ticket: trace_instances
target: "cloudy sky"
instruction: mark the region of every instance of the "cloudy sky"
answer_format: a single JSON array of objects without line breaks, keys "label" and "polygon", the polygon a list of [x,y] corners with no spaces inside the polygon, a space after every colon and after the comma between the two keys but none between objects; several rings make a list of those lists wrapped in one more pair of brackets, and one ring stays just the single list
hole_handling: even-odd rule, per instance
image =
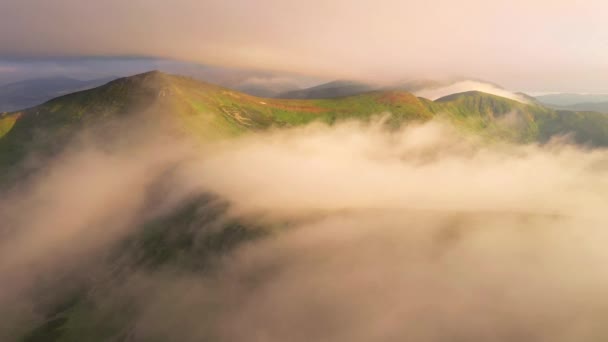
[{"label": "cloudy sky", "polygon": [[106,0],[102,1],[62,0],[2,0],[0,4],[0,60],[0,75],[14,71],[6,61],[18,61],[23,58],[43,60],[50,58],[145,56],[240,68],[297,72],[315,77],[368,79],[388,81],[417,77],[466,76],[491,80],[512,89],[528,91],[561,91],[608,92],[608,26],[605,19],[608,3],[603,0],[512,0],[508,1],[488,0],[376,0],[372,1],[328,0],[293,1],[285,0]]}]

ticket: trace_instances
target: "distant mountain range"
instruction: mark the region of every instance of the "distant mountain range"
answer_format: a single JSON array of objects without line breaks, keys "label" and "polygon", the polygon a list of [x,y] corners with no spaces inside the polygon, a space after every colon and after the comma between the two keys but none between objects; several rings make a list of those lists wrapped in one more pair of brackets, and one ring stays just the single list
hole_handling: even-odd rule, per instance
[{"label": "distant mountain range", "polygon": [[30,107],[37,105],[56,97],[66,94],[99,86],[117,78],[118,77],[109,77],[91,80],[81,80],[64,77],[53,77],[49,78],[32,79],[6,84],[0,86],[0,112],[8,112]]},{"label": "distant mountain range", "polygon": [[289,99],[321,99],[342,97],[355,95],[373,91],[405,91],[431,100],[435,100],[441,97],[456,93],[471,91],[480,91],[486,93],[508,98],[525,103],[530,102],[531,98],[524,94],[513,93],[499,86],[489,82],[465,79],[459,80],[441,81],[425,79],[415,79],[382,86],[355,81],[343,80],[334,81],[309,88],[285,92],[278,95],[275,97]]},{"label": "distant mountain range", "polygon": [[[405,91],[432,100],[455,93],[470,91],[479,91],[527,103],[538,102],[547,107],[558,110],[608,112],[608,94],[592,94],[562,93],[542,95],[532,97],[522,93],[516,93],[510,92],[490,82],[466,79],[443,81],[428,79],[417,79],[402,81],[386,86],[351,80],[336,80],[308,88],[301,89],[298,84],[287,78],[269,81],[264,79],[257,82],[253,79],[234,85],[234,89],[249,95],[266,98],[295,99],[326,99],[356,95],[374,91]],[[32,79],[0,85],[0,112],[10,112],[36,106],[56,97],[67,94],[96,87],[118,78],[112,76],[90,80],[82,80],[65,77],[56,77]]]},{"label": "distant mountain range", "polygon": [[378,89],[378,87],[368,84],[360,82],[345,80],[337,80],[309,88],[285,92],[278,95],[277,98],[292,99],[320,99],[341,97],[354,95],[372,91]]},{"label": "distant mountain range", "polygon": [[595,111],[604,113],[608,113],[608,94],[587,94],[565,93],[561,93],[557,94],[551,94],[536,96],[537,100],[547,106],[552,108],[559,109],[579,111]]},{"label": "distant mountain range", "polygon": [[[249,95],[266,98],[297,99],[325,99],[357,95],[374,91],[406,91],[432,100],[455,93],[467,91],[480,91],[517,100],[521,102],[527,102],[524,97],[507,91],[489,82],[467,80],[453,81],[441,81],[425,79],[417,79],[404,81],[385,86],[349,80],[338,80],[302,89],[294,82],[288,78],[264,79],[258,79],[254,77],[233,85],[232,88]],[[88,89],[107,83],[118,77],[109,77],[92,80],[81,80],[64,77],[54,77],[26,80],[0,86],[0,113],[14,111],[31,107],[65,94]]]},{"label": "distant mountain range", "polygon": [[421,79],[416,79],[399,82],[386,86],[377,85],[358,81],[346,80],[338,80],[326,83],[309,88],[293,90],[284,92],[276,96],[277,98],[294,99],[316,99],[342,97],[355,95],[373,91],[405,91],[413,93],[425,89],[435,89],[450,83],[447,83],[433,80]]},{"label": "distant mountain range", "polygon": [[297,91],[301,89],[299,85],[294,82],[287,79],[283,79],[268,81],[258,81],[254,78],[231,87],[241,92],[258,97],[273,98],[279,97],[283,94],[292,91]]}]

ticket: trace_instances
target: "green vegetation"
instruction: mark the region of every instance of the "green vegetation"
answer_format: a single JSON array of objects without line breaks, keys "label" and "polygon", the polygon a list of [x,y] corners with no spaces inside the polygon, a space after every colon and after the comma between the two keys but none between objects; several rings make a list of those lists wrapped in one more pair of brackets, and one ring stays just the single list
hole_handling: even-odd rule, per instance
[{"label": "green vegetation", "polygon": [[444,116],[456,125],[474,133],[492,140],[504,140],[525,143],[537,141],[539,133],[536,118],[548,112],[547,108],[534,104],[525,104],[498,96],[475,91],[446,96],[428,104],[435,114]]},{"label": "green vegetation", "polygon": [[[431,118],[432,114],[423,101],[408,93],[402,92],[377,92],[335,99],[313,100],[290,100],[257,98],[231,90],[182,77],[168,75],[157,72],[152,72],[117,80],[100,87],[59,97],[39,106],[23,111],[14,125],[2,124],[3,136],[0,140],[0,171],[23,160],[27,153],[36,153],[43,156],[51,155],[65,146],[69,140],[85,127],[99,131],[114,129],[115,118],[131,118],[143,124],[170,124],[192,135],[206,139],[215,139],[233,136],[249,131],[275,127],[286,127],[304,124],[317,120],[332,123],[338,120],[353,118],[368,119],[374,115],[388,112],[392,113],[392,121],[396,124],[409,120]],[[6,118],[18,117],[9,113]]]},{"label": "green vegetation", "polygon": [[[555,135],[571,134],[577,143],[608,147],[608,117],[600,113],[555,111],[534,103],[526,104],[479,92],[470,92],[451,95],[434,101],[423,99],[403,91],[377,91],[337,98],[306,100],[264,99],[186,78],[152,72],[114,81],[101,87],[56,98],[42,105],[19,112],[0,115],[0,183],[9,179],[6,175],[30,153],[48,156],[60,151],[83,129],[91,129],[102,134],[120,132],[129,139],[130,131],[120,131],[123,118],[139,125],[170,125],[180,132],[205,139],[218,139],[273,127],[290,127],[318,121],[330,124],[349,119],[368,120],[376,115],[390,113],[388,124],[394,128],[411,121],[425,121],[438,117],[453,123],[457,127],[489,139],[523,142],[545,142]],[[212,272],[220,258],[240,244],[270,233],[272,229],[252,229],[235,219],[226,220],[227,204],[211,196],[202,196],[193,199],[172,212],[145,222],[127,239],[115,247],[107,258],[112,269],[94,284],[70,284],[75,288],[50,308],[46,308],[44,319],[29,330],[25,341],[83,341],[128,340],[129,326],[136,314],[130,293],[112,293],[130,274],[133,267],[150,272],[158,272],[168,265],[175,271],[188,273]],[[91,291],[101,282],[111,283],[106,293]]]},{"label": "green vegetation", "polygon": [[259,98],[228,89],[187,78],[155,72],[151,72],[113,81],[100,87],[63,96],[21,112],[3,114],[0,118],[0,175],[23,160],[28,152],[47,157],[64,148],[73,137],[84,128],[100,131],[116,130],[121,124],[116,118],[132,119],[140,125],[168,125],[188,134],[208,140],[226,138],[254,130],[301,125],[316,121],[332,124],[338,121],[350,119],[367,120],[374,116],[390,113],[388,124],[395,127],[414,120],[423,121],[438,117],[453,123],[457,127],[490,140],[504,140],[523,143],[548,141],[552,136],[571,134],[575,142],[597,146],[608,146],[608,117],[600,113],[557,111],[533,102],[526,104],[497,96],[474,91],[451,95],[434,101],[419,98],[405,91],[376,91],[338,98],[302,100]]},{"label": "green vegetation", "polygon": [[573,140],[577,143],[593,146],[608,146],[608,114],[593,112],[548,111],[535,117],[539,127],[539,140],[543,142],[548,140],[552,137],[558,135],[571,135]]}]

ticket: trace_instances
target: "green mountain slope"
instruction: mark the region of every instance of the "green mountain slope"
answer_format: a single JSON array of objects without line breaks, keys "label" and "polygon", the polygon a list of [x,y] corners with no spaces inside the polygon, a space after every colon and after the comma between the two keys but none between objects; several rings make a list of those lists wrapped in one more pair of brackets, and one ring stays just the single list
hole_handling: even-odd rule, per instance
[{"label": "green mountain slope", "polygon": [[307,100],[258,98],[225,88],[187,78],[155,72],[118,79],[100,87],[63,96],[21,112],[3,114],[0,118],[0,170],[20,162],[30,150],[46,156],[61,149],[69,139],[84,128],[110,131],[117,118],[136,118],[143,124],[160,123],[204,139],[217,139],[271,127],[286,127],[305,124],[316,120],[331,123],[345,119],[366,119],[384,113],[390,113],[389,124],[396,125],[412,120],[428,120],[434,117],[446,118],[457,126],[493,139],[505,139],[518,142],[546,141],[556,134],[572,134],[576,142],[603,146],[608,144],[605,134],[608,128],[608,118],[601,114],[582,112],[578,113],[552,110],[536,103],[526,104],[497,96],[474,91],[450,95],[434,101],[423,99],[403,91],[375,91],[357,95],[336,98]]},{"label": "green mountain slope", "polygon": [[447,117],[459,126],[469,129],[480,135],[517,142],[537,142],[544,143],[556,136],[569,135],[575,143],[593,146],[608,146],[608,115],[592,112],[583,112],[561,111],[548,108],[538,103],[526,104],[489,94],[473,91],[450,95],[429,103],[429,107],[436,114],[447,113]]},{"label": "green mountain slope", "polygon": [[462,93],[454,94],[436,100],[429,105],[433,112],[438,114],[447,113],[447,117],[456,124],[479,134],[494,138],[511,140],[519,142],[528,142],[535,141],[539,135],[535,117],[548,110],[543,107],[531,104],[526,104],[498,96],[475,91]]},{"label": "green mountain slope", "polygon": [[[0,167],[8,168],[22,161],[30,151],[45,155],[52,155],[66,146],[76,134],[84,129],[91,129],[103,134],[120,132],[123,119],[139,125],[165,125],[177,132],[205,139],[218,139],[272,127],[287,127],[304,124],[317,120],[330,123],[353,118],[366,120],[376,114],[391,113],[388,124],[397,125],[414,120],[425,121],[438,117],[450,121],[460,128],[488,138],[520,142],[543,142],[558,134],[573,134],[576,142],[608,146],[608,117],[597,113],[578,113],[552,110],[537,104],[526,104],[479,92],[456,93],[431,102],[403,91],[378,91],[352,96],[329,99],[304,100],[263,99],[187,78],[152,72],[120,79],[97,88],[60,97],[25,111],[0,115]],[[87,269],[91,275],[66,287],[65,294],[47,293],[42,289],[40,319],[25,324],[18,333],[26,341],[120,341],[134,340],[130,334],[138,313],[133,311],[141,299],[125,285],[134,269],[152,272],[167,269],[189,276],[197,276],[213,271],[216,261],[240,244],[273,232],[276,227],[250,227],[253,223],[225,217],[230,205],[210,194],[197,194],[170,212],[159,211],[156,196],[163,198],[162,185],[157,195],[154,191],[144,211],[162,213],[152,216],[133,229],[133,233]],[[152,295],[163,296],[163,286],[147,289]],[[127,139],[134,139],[128,134],[109,134],[112,139],[122,135]],[[159,336],[157,341],[170,341],[176,338]],[[210,324],[201,317],[197,324]],[[204,310],[214,310],[213,302]],[[254,286],[256,279],[246,279]]]},{"label": "green mountain slope", "polygon": [[158,72],[149,73],[118,79],[100,87],[63,96],[24,111],[3,115],[0,128],[3,136],[0,142],[0,168],[17,163],[30,151],[46,154],[59,148],[77,132],[85,128],[101,129],[118,118],[127,118],[137,115],[146,117],[142,121],[151,122],[162,121],[183,131],[207,139],[214,139],[275,126],[282,127],[304,124],[318,119],[330,123],[343,118],[368,118],[376,113],[391,112],[398,121],[430,118],[432,114],[423,101],[408,93],[378,92],[337,99],[303,100],[263,99],[188,78],[169,75]]}]

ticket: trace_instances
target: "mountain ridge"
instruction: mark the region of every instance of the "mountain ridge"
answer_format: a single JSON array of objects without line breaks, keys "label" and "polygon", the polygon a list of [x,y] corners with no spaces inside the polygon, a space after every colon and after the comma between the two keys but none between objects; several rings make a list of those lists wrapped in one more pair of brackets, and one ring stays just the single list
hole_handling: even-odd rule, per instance
[{"label": "mountain ridge", "polygon": [[[182,132],[205,139],[223,138],[272,127],[290,127],[320,121],[328,124],[347,119],[367,120],[376,115],[390,112],[388,124],[395,127],[410,121],[427,121],[436,117],[447,118],[458,127],[495,139],[504,139],[516,142],[545,142],[555,135],[574,133],[575,142],[603,146],[608,144],[608,134],[604,137],[604,127],[608,127],[608,118],[602,115],[556,111],[534,103],[523,103],[478,91],[453,94],[431,101],[400,90],[376,90],[356,95],[325,99],[272,99],[255,97],[230,89],[186,77],[167,74],[157,71],[116,79],[102,86],[61,96],[29,109],[3,114],[0,118],[0,168],[20,162],[30,150],[45,151],[61,146],[78,131],[138,113],[148,115],[143,122],[152,124],[156,121],[178,128]],[[505,124],[504,115],[511,115],[518,124]],[[159,119],[151,120],[150,114]]]},{"label": "mountain ridge", "polygon": [[343,97],[355,95],[376,90],[379,88],[367,83],[349,80],[336,80],[304,89],[294,90],[278,94],[276,98],[291,99],[321,99],[328,98]]}]

